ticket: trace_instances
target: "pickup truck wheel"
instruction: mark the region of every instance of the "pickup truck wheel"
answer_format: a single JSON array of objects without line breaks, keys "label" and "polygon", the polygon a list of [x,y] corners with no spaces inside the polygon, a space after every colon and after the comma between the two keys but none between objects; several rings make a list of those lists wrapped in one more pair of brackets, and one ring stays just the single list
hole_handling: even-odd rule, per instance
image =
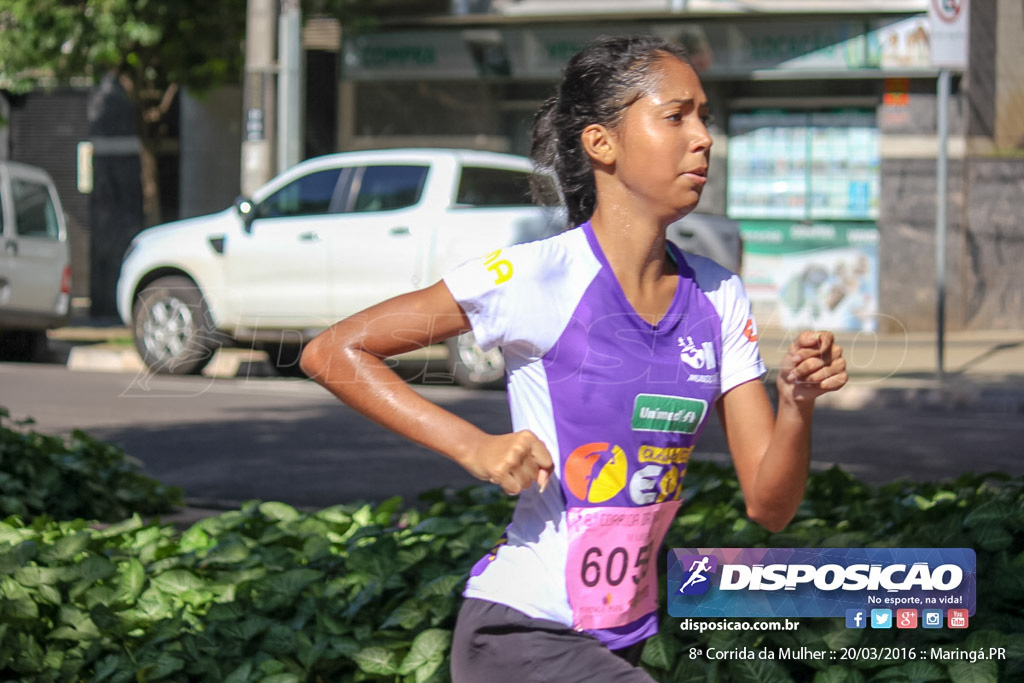
[{"label": "pickup truck wheel", "polygon": [[504,379],[505,366],[500,349],[494,348],[486,352],[478,345],[472,331],[449,339],[445,342],[449,352],[449,371],[460,386],[472,389],[490,389],[503,388],[505,384]]},{"label": "pickup truck wheel", "polygon": [[133,336],[136,348],[145,364],[156,373],[178,375],[197,374],[208,364],[214,354],[217,343],[202,294],[191,280],[176,275],[156,279],[140,293],[133,308]]},{"label": "pickup truck wheel", "polygon": [[12,330],[8,331],[0,331],[0,361],[29,362],[44,360],[46,353],[48,340],[45,332],[33,330]]},{"label": "pickup truck wheel", "polygon": [[305,373],[300,369],[299,362],[303,346],[299,344],[289,344],[267,343],[262,346],[268,357],[269,362],[280,377],[306,378]]}]

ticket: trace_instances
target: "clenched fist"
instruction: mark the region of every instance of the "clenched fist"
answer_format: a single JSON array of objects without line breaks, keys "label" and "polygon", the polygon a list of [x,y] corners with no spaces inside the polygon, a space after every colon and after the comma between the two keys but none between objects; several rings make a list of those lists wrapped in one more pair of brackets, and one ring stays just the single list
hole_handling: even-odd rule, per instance
[{"label": "clenched fist", "polygon": [[530,431],[526,430],[497,436],[489,435],[475,448],[472,459],[462,465],[475,477],[498,485],[509,495],[515,495],[520,493],[536,481],[542,492],[545,488],[553,470],[553,462],[549,451],[542,441]]},{"label": "clenched fist", "polygon": [[843,351],[841,346],[835,343],[834,335],[827,331],[802,331],[791,344],[783,358],[780,366],[777,384],[781,396],[789,396],[798,402],[812,401],[822,394],[842,388],[847,382],[846,362],[842,355]]}]

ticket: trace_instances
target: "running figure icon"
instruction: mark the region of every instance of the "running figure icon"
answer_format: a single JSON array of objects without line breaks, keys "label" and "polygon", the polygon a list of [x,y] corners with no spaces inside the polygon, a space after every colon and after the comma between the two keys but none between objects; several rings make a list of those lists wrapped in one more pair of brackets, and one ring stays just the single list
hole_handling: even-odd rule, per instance
[{"label": "running figure icon", "polygon": [[710,556],[704,556],[698,561],[694,561],[691,565],[689,569],[690,574],[686,581],[680,587],[679,592],[684,594],[688,587],[704,582],[708,580],[704,573],[710,570],[709,564]]}]

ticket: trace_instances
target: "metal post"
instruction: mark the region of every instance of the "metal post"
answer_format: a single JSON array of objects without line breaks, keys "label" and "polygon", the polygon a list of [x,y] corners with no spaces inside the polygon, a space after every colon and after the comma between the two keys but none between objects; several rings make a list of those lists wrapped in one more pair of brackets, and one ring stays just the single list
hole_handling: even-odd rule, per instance
[{"label": "metal post", "polygon": [[302,25],[301,10],[299,0],[281,0],[281,8],[279,20],[278,75],[278,140],[277,169],[279,173],[297,164],[303,157],[303,149],[302,54],[301,33]]},{"label": "metal post", "polygon": [[937,288],[937,377],[940,381],[944,380],[945,296],[946,292],[946,247],[948,190],[947,185],[948,171],[948,121],[950,94],[950,70],[943,68],[939,70],[937,92],[937,131],[938,141],[937,170],[936,242]]},{"label": "metal post", "polygon": [[244,90],[244,131],[241,153],[241,173],[240,184],[242,195],[249,197],[259,187],[272,177],[274,169],[273,160],[274,152],[276,88],[275,79],[275,61],[277,13],[275,0],[247,0],[247,11],[245,71]]}]

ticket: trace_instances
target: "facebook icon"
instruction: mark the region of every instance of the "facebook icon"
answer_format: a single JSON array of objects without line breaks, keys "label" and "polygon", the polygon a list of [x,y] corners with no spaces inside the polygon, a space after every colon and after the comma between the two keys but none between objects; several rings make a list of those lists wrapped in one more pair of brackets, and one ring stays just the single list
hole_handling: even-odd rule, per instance
[{"label": "facebook icon", "polygon": [[849,628],[863,629],[867,627],[866,610],[862,609],[846,609],[846,627]]}]

